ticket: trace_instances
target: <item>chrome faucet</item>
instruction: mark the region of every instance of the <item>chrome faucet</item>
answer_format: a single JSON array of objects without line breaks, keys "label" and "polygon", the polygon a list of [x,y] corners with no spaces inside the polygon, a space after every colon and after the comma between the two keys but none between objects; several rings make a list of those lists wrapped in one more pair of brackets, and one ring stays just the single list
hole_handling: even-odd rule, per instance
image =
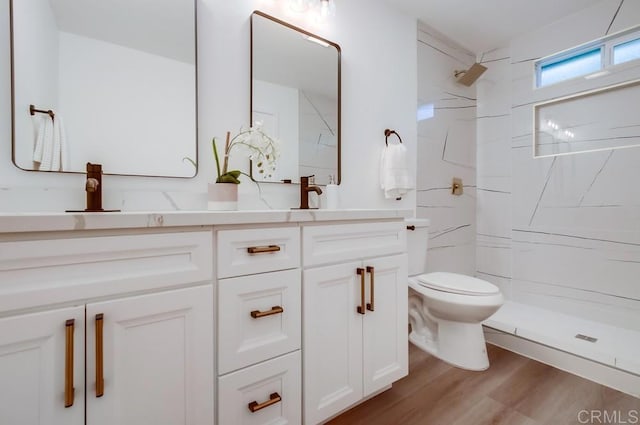
[{"label": "chrome faucet", "polygon": [[102,204],[102,168],[101,164],[93,164],[88,162],[86,165],[86,170],[87,178],[85,186],[86,194],[86,212],[94,212],[103,211]]},{"label": "chrome faucet", "polygon": [[313,179],[314,175],[310,176],[305,176],[301,177],[300,187],[301,197],[300,205],[299,209],[309,209],[309,192],[315,192],[319,195],[323,193],[320,187],[313,185],[309,185],[311,179]]}]

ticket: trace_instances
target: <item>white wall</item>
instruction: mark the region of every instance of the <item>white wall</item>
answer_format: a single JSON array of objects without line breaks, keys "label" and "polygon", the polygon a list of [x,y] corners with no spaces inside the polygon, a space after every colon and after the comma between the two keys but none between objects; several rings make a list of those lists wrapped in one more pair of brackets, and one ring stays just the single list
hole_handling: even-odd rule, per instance
[{"label": "white wall", "polygon": [[[433,105],[433,117],[419,122],[418,129],[417,216],[431,219],[429,247],[427,261],[428,271],[446,271],[473,274],[475,270],[476,174],[475,159],[476,133],[476,103],[475,86],[469,87],[458,84],[454,77],[454,70],[467,69],[474,61],[474,56],[440,34],[425,26],[420,26],[418,33],[418,96],[420,105]],[[451,191],[453,177],[463,178],[464,194],[460,196],[452,196]]]},{"label": "white wall", "polygon": [[[106,176],[104,181],[105,208],[121,208],[130,210],[171,209],[201,209],[205,207],[206,183],[213,180],[215,172],[210,143],[212,136],[223,137],[227,130],[234,131],[249,122],[249,18],[253,9],[260,9],[313,31],[340,44],[342,49],[342,112],[343,126],[341,207],[358,208],[414,208],[416,198],[413,193],[399,201],[385,200],[378,184],[378,158],[384,142],[383,129],[392,128],[401,133],[413,159],[416,150],[415,95],[417,90],[416,59],[416,20],[395,10],[381,0],[355,0],[340,2],[336,18],[323,28],[316,28],[280,9],[284,1],[252,0],[198,0],[199,147],[200,171],[196,179],[179,179]],[[84,176],[27,172],[19,170],[12,165],[10,145],[8,61],[2,60],[0,66],[0,127],[2,144],[0,149],[0,211],[61,211],[67,208],[80,208],[84,203]],[[289,208],[298,205],[298,186],[262,184],[266,204],[278,208]],[[240,208],[265,208],[253,183],[243,182],[240,188]],[[4,29],[0,35],[0,47],[3,57],[8,58],[8,34]],[[1,28],[8,28],[7,5],[4,1],[0,6]]]},{"label": "white wall", "polygon": [[[588,81],[581,79],[549,89],[533,90],[533,63],[537,59],[640,23],[640,3],[636,1],[603,0],[594,6],[511,41],[510,46],[487,54],[489,70],[479,83],[478,168],[479,186],[488,189],[478,199],[478,274],[499,283],[513,300],[626,328],[640,329],[640,288],[637,277],[640,273],[640,184],[640,148],[583,153],[559,157],[534,159],[532,151],[533,104],[546,99],[628,79],[640,79],[640,68]],[[619,106],[637,109],[637,103]]]}]

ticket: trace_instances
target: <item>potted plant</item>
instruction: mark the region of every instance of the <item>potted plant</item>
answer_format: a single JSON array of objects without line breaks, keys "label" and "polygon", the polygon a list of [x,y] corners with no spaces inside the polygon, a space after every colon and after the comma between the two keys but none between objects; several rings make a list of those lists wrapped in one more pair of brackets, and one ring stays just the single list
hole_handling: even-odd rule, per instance
[{"label": "potted plant", "polygon": [[275,170],[275,166],[278,155],[278,143],[264,132],[260,122],[245,130],[241,129],[239,133],[232,138],[231,133],[227,131],[222,166],[220,160],[215,136],[212,141],[213,152],[216,165],[217,174],[216,183],[209,183],[208,194],[208,210],[237,210],[237,194],[240,175],[244,175],[257,183],[254,177],[237,169],[229,171],[229,159],[232,152],[244,153],[255,165],[259,178],[265,179],[271,177]]}]

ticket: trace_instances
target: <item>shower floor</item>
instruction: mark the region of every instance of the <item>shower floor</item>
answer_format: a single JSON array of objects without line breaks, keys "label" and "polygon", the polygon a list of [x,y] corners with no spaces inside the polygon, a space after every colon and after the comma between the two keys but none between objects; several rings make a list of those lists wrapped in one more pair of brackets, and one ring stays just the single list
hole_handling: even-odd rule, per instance
[{"label": "shower floor", "polygon": [[[640,376],[640,332],[613,326],[511,301],[507,301],[500,310],[483,323],[487,327],[556,349],[617,369]],[[582,338],[575,338],[578,334]]]}]

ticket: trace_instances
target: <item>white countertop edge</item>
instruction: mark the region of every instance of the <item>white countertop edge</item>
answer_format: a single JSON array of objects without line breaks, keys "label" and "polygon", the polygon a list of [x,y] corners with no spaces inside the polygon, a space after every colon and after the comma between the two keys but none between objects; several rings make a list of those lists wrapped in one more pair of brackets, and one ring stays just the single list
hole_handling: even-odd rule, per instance
[{"label": "white countertop edge", "polygon": [[256,210],[234,211],[160,211],[154,212],[132,211],[109,213],[63,213],[53,212],[31,213],[0,213],[0,233],[42,232],[51,231],[91,230],[174,227],[274,223],[298,223],[325,221],[410,218],[415,214],[411,209],[348,209],[338,210],[318,209],[316,210]]}]

